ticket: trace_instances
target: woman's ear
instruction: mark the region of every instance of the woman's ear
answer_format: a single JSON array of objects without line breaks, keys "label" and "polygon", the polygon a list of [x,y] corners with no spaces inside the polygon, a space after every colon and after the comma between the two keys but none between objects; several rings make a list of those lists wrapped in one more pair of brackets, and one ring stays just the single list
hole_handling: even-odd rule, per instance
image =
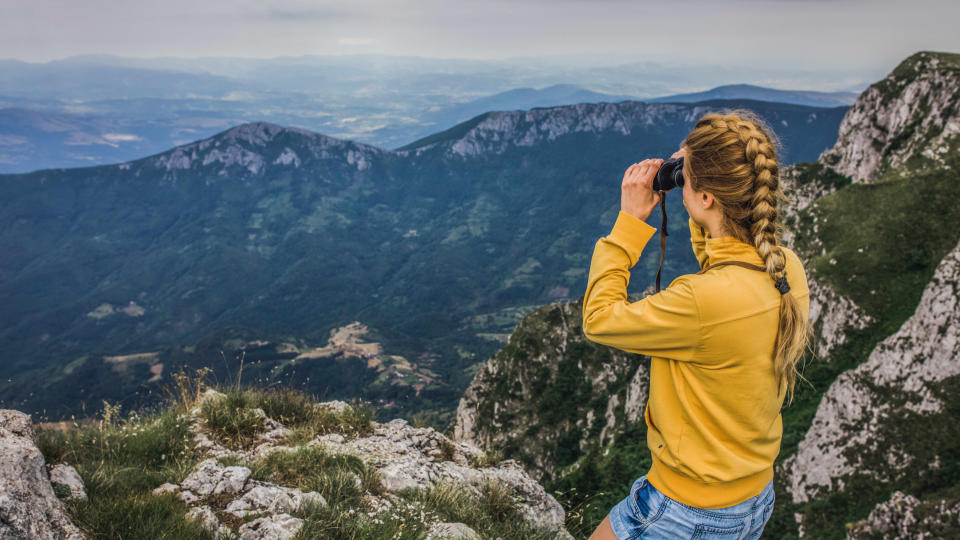
[{"label": "woman's ear", "polygon": [[713,205],[714,199],[713,195],[706,191],[701,194],[702,205],[702,209],[706,210],[710,209]]}]

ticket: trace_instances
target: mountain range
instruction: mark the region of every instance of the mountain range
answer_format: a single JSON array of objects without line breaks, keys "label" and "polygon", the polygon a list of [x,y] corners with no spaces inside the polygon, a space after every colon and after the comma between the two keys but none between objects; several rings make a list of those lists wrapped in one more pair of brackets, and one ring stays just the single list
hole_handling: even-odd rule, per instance
[{"label": "mountain range", "polygon": [[[820,108],[770,102],[737,100],[679,104],[628,101],[489,112],[393,151],[264,122],[246,124],[165,152],[119,164],[1,176],[0,245],[8,255],[0,265],[0,343],[9,358],[0,368],[0,399],[14,407],[54,418],[73,415],[80,406],[107,398],[135,406],[177,367],[214,366],[222,377],[236,372],[242,357],[248,377],[293,383],[336,398],[360,396],[381,401],[385,414],[424,414],[439,425],[449,424],[458,400],[480,362],[495,353],[523,315],[546,302],[574,298],[584,288],[589,248],[615,214],[623,170],[644,157],[670,155],[701,114],[726,107],[750,107],[776,127],[784,143],[784,163],[809,160],[833,144],[846,107]],[[663,272],[666,278],[688,272],[697,264],[681,238],[669,238]],[[673,224],[685,221],[678,194],[668,197],[667,210]],[[638,281],[649,280],[650,264],[637,269]]]}]

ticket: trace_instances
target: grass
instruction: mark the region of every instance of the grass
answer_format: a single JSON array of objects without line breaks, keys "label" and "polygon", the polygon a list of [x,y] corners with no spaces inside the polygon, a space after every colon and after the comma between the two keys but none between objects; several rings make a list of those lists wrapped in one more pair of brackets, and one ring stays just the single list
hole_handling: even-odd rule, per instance
[{"label": "grass", "polygon": [[951,195],[960,178],[954,169],[934,172],[916,172],[900,180],[896,169],[875,184],[852,184],[818,200],[808,212],[812,215],[805,220],[809,227],[814,215],[817,219],[818,230],[817,235],[827,253],[814,256],[810,262],[811,273],[824,279],[878,320],[892,319],[896,327],[911,314],[939,261],[956,245],[959,236],[954,225],[960,222],[960,212]]},{"label": "grass", "polygon": [[186,419],[177,419],[177,411],[170,410],[151,418],[129,417],[125,420],[118,419],[108,405],[101,421],[91,426],[79,427],[69,431],[41,430],[37,431],[37,443],[47,462],[52,464],[65,462],[74,466],[83,480],[88,496],[87,501],[69,501],[67,507],[76,524],[91,538],[141,538],[200,539],[213,537],[208,532],[186,519],[187,509],[173,496],[155,497],[149,492],[164,482],[180,482],[200,459],[195,453]]},{"label": "grass", "polygon": [[355,506],[361,504],[364,490],[377,495],[385,494],[377,469],[369,466],[359,457],[347,454],[332,454],[317,446],[303,446],[291,451],[280,451],[271,453],[264,457],[254,460],[220,459],[221,464],[246,466],[251,469],[251,478],[290,487],[295,487],[304,491],[317,491],[331,504],[346,503]]}]

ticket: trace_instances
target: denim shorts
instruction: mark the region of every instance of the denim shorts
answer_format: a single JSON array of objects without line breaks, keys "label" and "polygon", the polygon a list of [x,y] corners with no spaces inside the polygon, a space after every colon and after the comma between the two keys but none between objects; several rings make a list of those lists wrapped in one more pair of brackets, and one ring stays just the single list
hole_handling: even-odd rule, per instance
[{"label": "denim shorts", "polygon": [[772,479],[760,494],[736,505],[717,509],[706,509],[689,506],[667,496],[653,487],[644,475],[637,479],[631,487],[630,494],[611,509],[609,513],[610,524],[618,540],[651,539],[721,539],[725,540],[758,539],[771,515],[775,499]]}]

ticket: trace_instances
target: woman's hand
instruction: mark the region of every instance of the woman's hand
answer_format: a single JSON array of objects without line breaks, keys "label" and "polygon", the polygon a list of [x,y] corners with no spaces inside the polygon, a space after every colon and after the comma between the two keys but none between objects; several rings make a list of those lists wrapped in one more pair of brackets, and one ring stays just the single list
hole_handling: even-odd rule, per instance
[{"label": "woman's hand", "polygon": [[655,207],[660,203],[660,195],[652,190],[652,182],[664,159],[646,159],[629,167],[625,173],[622,184],[621,205],[621,210],[642,220],[646,220]]}]

